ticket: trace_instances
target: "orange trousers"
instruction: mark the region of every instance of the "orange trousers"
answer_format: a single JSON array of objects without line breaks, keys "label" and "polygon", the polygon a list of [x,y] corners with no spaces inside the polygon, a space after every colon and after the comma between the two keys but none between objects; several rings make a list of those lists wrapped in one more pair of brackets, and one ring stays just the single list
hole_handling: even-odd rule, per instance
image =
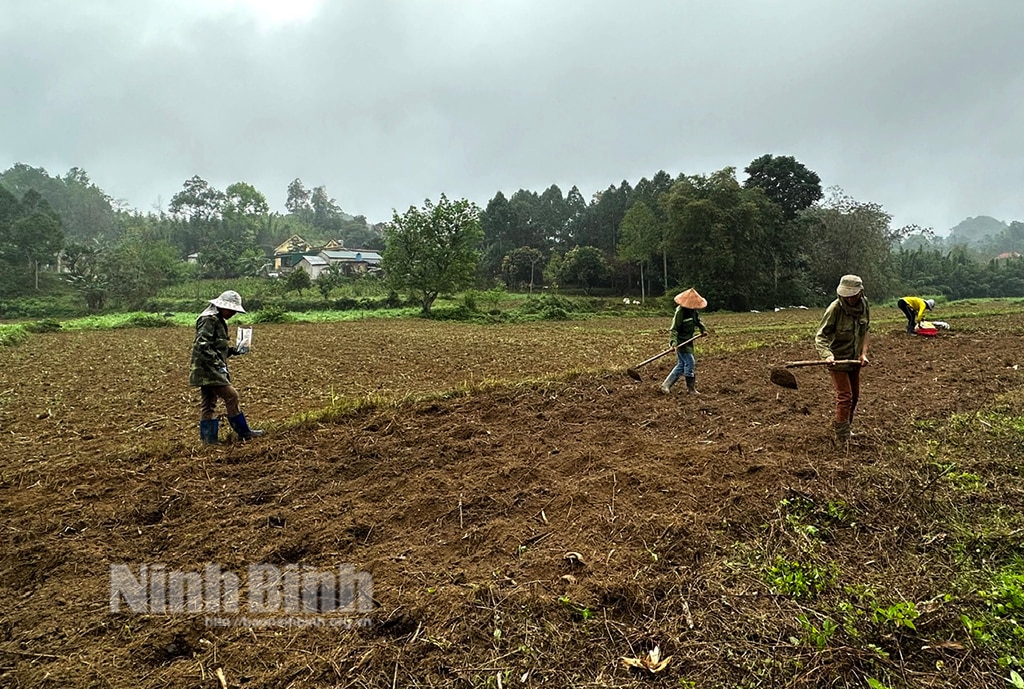
[{"label": "orange trousers", "polygon": [[860,367],[850,371],[830,371],[835,391],[836,400],[835,419],[836,423],[852,422],[854,412],[858,403],[860,384]]}]

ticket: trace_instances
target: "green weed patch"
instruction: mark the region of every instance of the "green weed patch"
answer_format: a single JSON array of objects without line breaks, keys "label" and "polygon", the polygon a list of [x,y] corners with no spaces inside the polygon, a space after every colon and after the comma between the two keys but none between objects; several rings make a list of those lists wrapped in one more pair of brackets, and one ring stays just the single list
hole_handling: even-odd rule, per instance
[{"label": "green weed patch", "polygon": [[23,325],[0,325],[0,347],[8,347],[15,346],[25,341],[29,337],[29,333]]}]

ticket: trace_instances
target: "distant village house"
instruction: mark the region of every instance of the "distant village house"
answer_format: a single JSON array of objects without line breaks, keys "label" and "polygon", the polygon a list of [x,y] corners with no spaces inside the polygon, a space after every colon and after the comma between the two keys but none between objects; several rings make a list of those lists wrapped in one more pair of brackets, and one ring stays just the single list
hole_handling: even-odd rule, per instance
[{"label": "distant village house", "polygon": [[378,251],[363,249],[346,249],[338,239],[332,239],[317,248],[298,235],[293,235],[274,249],[273,260],[274,270],[280,274],[286,274],[298,268],[307,272],[312,280],[316,280],[320,274],[331,266],[339,266],[344,275],[356,275],[380,271],[381,256]]},{"label": "distant village house", "polygon": [[349,275],[361,274],[378,270],[381,262],[381,256],[377,251],[357,249],[339,249],[335,250],[322,250],[319,255],[327,260],[329,264],[340,266],[344,274]]},{"label": "distant village house", "polygon": [[314,282],[329,266],[329,262],[320,256],[303,256],[294,267],[307,272]]}]

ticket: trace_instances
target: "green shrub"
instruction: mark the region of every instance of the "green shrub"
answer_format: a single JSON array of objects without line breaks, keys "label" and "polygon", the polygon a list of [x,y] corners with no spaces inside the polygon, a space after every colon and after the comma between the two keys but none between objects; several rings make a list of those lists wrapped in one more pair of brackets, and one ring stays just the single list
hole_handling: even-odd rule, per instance
[{"label": "green shrub", "polygon": [[22,325],[0,325],[0,347],[4,347],[15,346],[22,343],[28,338],[29,334]]},{"label": "green shrub", "polygon": [[764,579],[773,589],[777,594],[784,595],[797,599],[808,599],[813,598],[830,586],[836,580],[838,573],[834,565],[819,566],[813,563],[791,561],[779,555],[773,565],[767,568],[764,574]]},{"label": "green shrub", "polygon": [[258,311],[252,314],[251,322],[255,324],[270,323],[283,323],[292,322],[296,319],[283,309],[278,307],[270,307]]},{"label": "green shrub", "polygon": [[43,319],[70,318],[87,315],[89,310],[78,298],[72,295],[55,295],[44,297],[26,297],[8,300],[0,302],[0,318],[7,319]]},{"label": "green shrub", "polygon": [[539,314],[542,320],[570,320],[570,314],[564,309],[555,305],[548,305],[541,310]]},{"label": "green shrub", "polygon": [[121,323],[112,326],[117,329],[134,328],[146,328],[169,327],[175,326],[173,321],[160,315],[145,313],[136,313],[131,315]]},{"label": "green shrub", "polygon": [[517,314],[527,320],[568,320],[575,314],[592,311],[592,306],[579,301],[558,295],[542,295],[542,296],[529,299],[516,310]]},{"label": "green shrub", "polygon": [[163,313],[167,312],[182,313],[200,313],[208,304],[208,303],[193,299],[185,298],[171,298],[153,297],[145,301],[142,307],[143,310],[150,313]]},{"label": "green shrub", "polygon": [[492,312],[499,309],[500,304],[509,297],[504,284],[500,284],[480,294],[479,297]]},{"label": "green shrub", "polygon": [[334,310],[345,311],[363,308],[362,303],[365,301],[373,301],[371,300],[358,300],[347,297],[343,297],[332,301],[332,307]]},{"label": "green shrub", "polygon": [[423,316],[433,320],[452,321],[471,321],[475,318],[476,313],[464,304],[458,304],[453,306],[435,307],[428,313]]},{"label": "green shrub", "polygon": [[58,321],[51,319],[46,319],[26,324],[25,323],[24,328],[28,333],[40,333],[55,332],[61,330],[62,326]]}]

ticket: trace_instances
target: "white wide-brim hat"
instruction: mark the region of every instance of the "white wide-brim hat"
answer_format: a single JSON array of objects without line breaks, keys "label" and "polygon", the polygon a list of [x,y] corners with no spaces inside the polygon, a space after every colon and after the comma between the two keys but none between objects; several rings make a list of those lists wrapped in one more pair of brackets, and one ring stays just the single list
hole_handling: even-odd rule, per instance
[{"label": "white wide-brim hat", "polygon": [[224,292],[215,299],[210,301],[211,304],[217,307],[240,313],[245,313],[240,295],[235,291],[229,290]]}]

